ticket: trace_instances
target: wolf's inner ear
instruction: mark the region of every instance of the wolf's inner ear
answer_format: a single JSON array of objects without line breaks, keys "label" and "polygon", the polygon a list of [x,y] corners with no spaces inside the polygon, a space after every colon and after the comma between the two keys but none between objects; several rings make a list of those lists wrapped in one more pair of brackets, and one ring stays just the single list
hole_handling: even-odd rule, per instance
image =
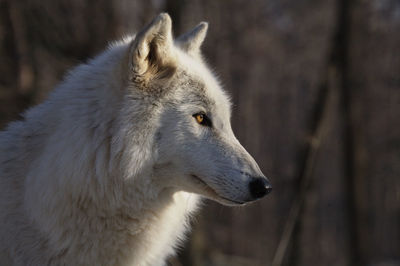
[{"label": "wolf's inner ear", "polygon": [[178,47],[190,54],[197,55],[199,54],[200,50],[200,48],[206,36],[207,31],[208,27],[208,23],[206,22],[202,22],[193,29],[185,34],[182,35],[178,38],[177,38],[175,42]]},{"label": "wolf's inner ear", "polygon": [[146,83],[151,80],[165,78],[171,76],[175,71],[174,56],[172,55],[173,51],[173,45],[171,24],[171,19],[169,15],[165,13],[160,13],[153,21],[137,34],[134,40],[132,41],[129,54],[130,62],[130,74],[129,76],[131,81],[144,82]]}]

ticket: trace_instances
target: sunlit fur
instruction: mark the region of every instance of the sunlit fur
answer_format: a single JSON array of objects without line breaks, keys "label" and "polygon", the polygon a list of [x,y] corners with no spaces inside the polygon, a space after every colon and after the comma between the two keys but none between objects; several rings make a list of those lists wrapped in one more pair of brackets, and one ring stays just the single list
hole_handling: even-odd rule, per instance
[{"label": "sunlit fur", "polygon": [[[94,59],[73,69],[45,102],[27,111],[21,121],[11,123],[0,135],[0,265],[164,265],[165,259],[172,254],[188,227],[188,217],[198,206],[199,194],[224,204],[234,205],[249,201],[247,175],[262,175],[256,163],[234,137],[230,124],[230,104],[227,96],[201,58],[199,48],[204,38],[207,25],[203,23],[191,33],[174,42],[171,33],[169,15],[162,14],[140,33],[115,44]],[[213,122],[213,128],[200,126],[192,115],[200,111],[205,112]],[[154,51],[151,67],[145,56]]]}]

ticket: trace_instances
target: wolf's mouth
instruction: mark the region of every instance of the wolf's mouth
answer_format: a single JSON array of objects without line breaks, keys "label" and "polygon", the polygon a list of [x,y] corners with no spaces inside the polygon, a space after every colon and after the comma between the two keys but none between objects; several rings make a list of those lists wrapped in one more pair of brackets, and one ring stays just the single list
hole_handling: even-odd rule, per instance
[{"label": "wolf's mouth", "polygon": [[206,190],[207,194],[206,196],[208,196],[212,199],[222,201],[222,203],[229,205],[242,205],[246,203],[247,202],[241,202],[226,198],[217,193],[213,188],[200,178],[197,176],[193,174],[191,174],[192,180],[199,185],[202,186],[203,189]]}]

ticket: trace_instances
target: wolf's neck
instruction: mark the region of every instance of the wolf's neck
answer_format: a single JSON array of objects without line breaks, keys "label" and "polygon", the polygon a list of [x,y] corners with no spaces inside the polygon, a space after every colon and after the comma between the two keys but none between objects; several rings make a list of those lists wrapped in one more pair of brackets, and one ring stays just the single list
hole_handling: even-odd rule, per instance
[{"label": "wolf's neck", "polygon": [[[90,139],[81,138],[72,143],[77,147],[57,139],[57,143],[64,152],[52,157],[65,163],[55,163],[38,168],[46,170],[35,173],[35,179],[30,180],[33,186],[37,186],[36,193],[28,196],[26,200],[31,219],[40,225],[42,239],[37,242],[48,243],[48,256],[41,264],[70,262],[75,261],[75,265],[163,265],[162,261],[172,253],[188,227],[188,215],[196,209],[197,195],[160,188],[154,184],[153,169],[149,160],[141,169],[141,173],[128,179],[122,179],[117,167],[108,168],[110,156],[113,152],[109,141],[97,142],[96,148],[93,153],[85,153],[78,147],[84,147],[90,143]],[[122,158],[131,154],[117,151],[114,158]],[[48,183],[46,189],[39,184]],[[64,167],[64,171],[60,171],[60,167]],[[127,159],[126,166],[131,162]],[[145,155],[137,157],[143,159]]]},{"label": "wolf's neck", "polygon": [[[92,263],[103,254],[107,254],[107,257],[101,259],[99,262],[109,261],[108,265],[114,264],[114,260],[118,259],[115,264],[128,265],[163,265],[166,258],[174,253],[175,249],[184,238],[186,232],[189,228],[189,215],[197,208],[198,196],[184,192],[177,192],[171,195],[167,191],[164,195],[160,195],[156,204],[149,204],[142,209],[134,216],[116,217],[112,226],[113,229],[107,231],[107,224],[103,224],[105,230],[94,235],[102,239],[93,239],[102,243],[94,253],[99,254],[87,262]],[[74,252],[71,254],[78,254]]]},{"label": "wolf's neck", "polygon": [[[166,190],[159,194],[153,202],[140,202],[142,208],[135,208],[129,212],[122,210],[117,210],[107,213],[103,210],[98,213],[88,213],[87,210],[76,207],[76,212],[73,217],[65,217],[59,233],[60,238],[53,245],[60,247],[65,246],[63,261],[76,261],[80,265],[162,265],[165,258],[172,254],[189,227],[188,219],[191,213],[197,208],[198,196],[184,192],[174,192]],[[70,257],[82,253],[82,257]],[[91,210],[93,207],[88,206]]]}]

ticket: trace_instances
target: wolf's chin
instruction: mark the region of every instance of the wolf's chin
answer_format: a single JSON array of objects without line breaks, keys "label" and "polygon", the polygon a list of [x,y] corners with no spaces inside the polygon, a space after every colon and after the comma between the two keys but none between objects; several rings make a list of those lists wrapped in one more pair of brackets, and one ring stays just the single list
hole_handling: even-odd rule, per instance
[{"label": "wolf's chin", "polygon": [[200,187],[200,191],[203,193],[196,192],[207,198],[218,202],[221,204],[229,206],[238,206],[246,204],[248,202],[242,202],[229,199],[218,194],[213,188],[200,178],[197,176],[193,174],[189,175],[193,181],[197,186],[198,187]]}]

